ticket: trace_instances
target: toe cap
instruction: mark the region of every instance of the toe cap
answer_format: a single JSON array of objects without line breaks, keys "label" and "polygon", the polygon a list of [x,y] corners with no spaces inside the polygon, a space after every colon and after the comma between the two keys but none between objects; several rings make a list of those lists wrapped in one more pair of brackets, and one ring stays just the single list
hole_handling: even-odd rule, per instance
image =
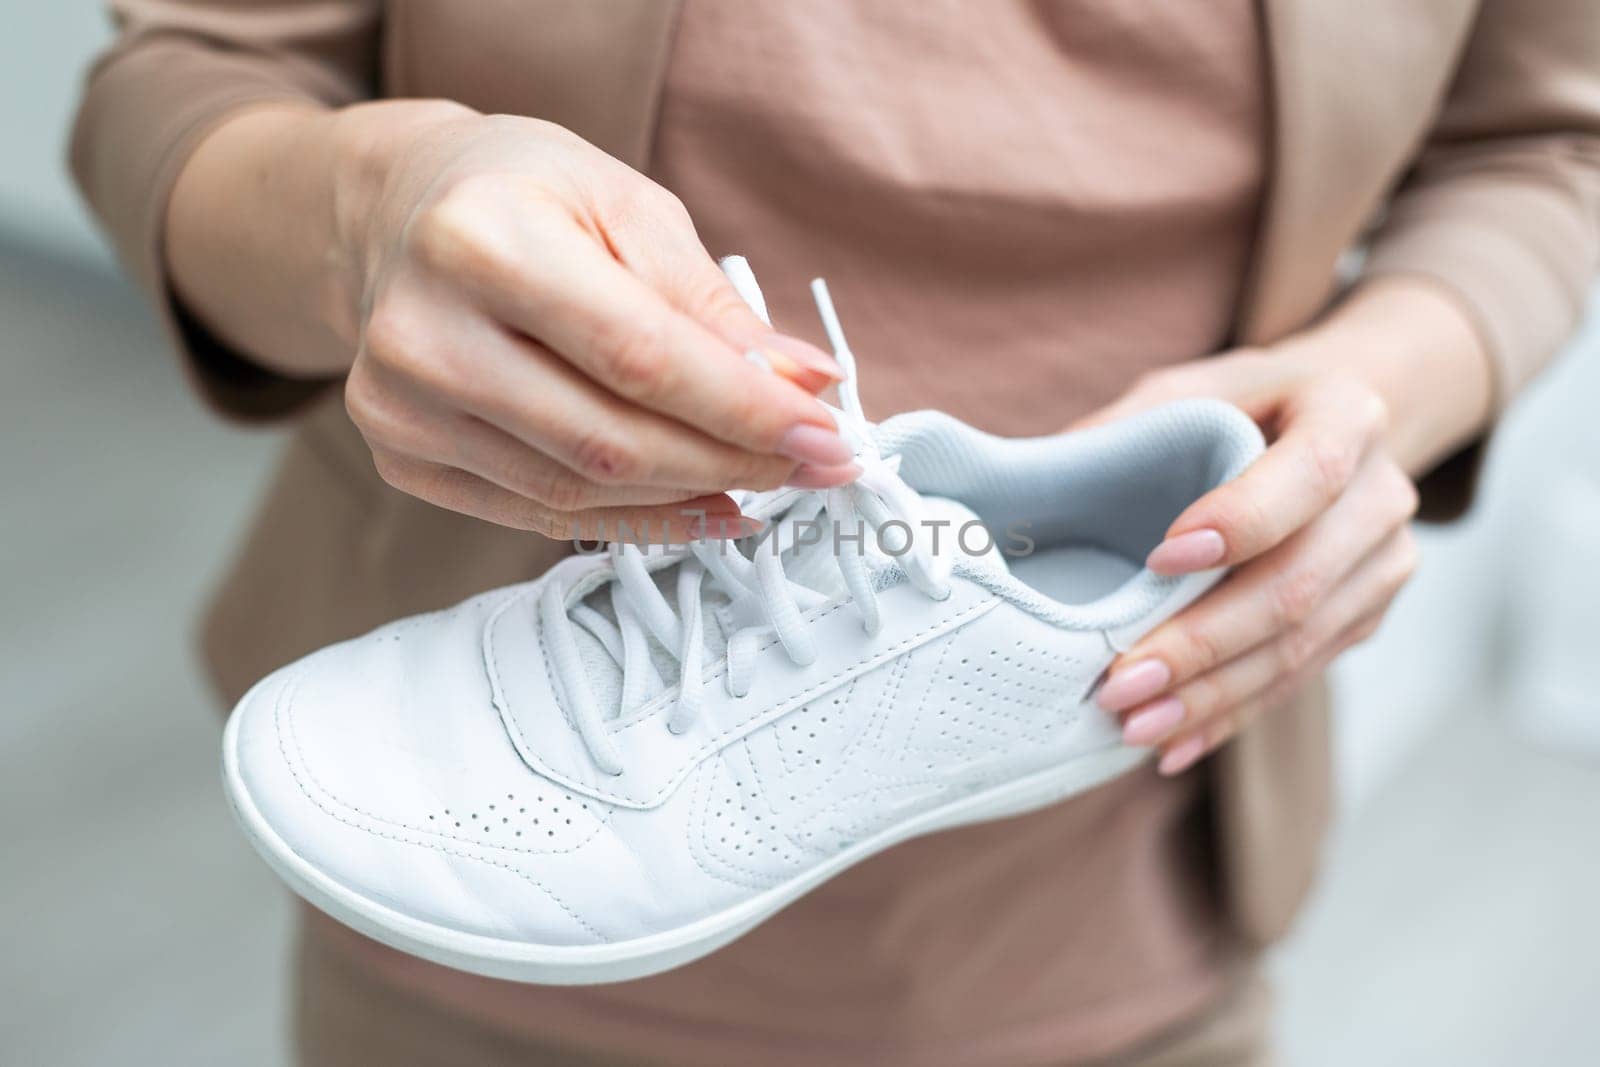
[{"label": "toe cap", "polygon": [[[440,753],[431,743],[440,723],[418,732],[414,690],[389,660],[405,657],[394,641],[336,646],[276,673],[253,688],[233,711],[225,739],[225,782],[235,809],[258,849],[300,894],[349,922],[352,911],[376,924],[419,923],[444,931],[550,945],[588,944],[606,937],[540,878],[539,859],[555,845],[580,848],[582,830],[593,837],[601,819],[581,807],[560,815],[561,834],[548,830],[538,843],[522,824],[513,827],[510,806],[493,798],[526,796],[545,815],[559,788],[535,779],[516,758],[487,705],[467,710],[454,729],[454,748]],[[484,753],[476,772],[470,766],[477,751]]]}]

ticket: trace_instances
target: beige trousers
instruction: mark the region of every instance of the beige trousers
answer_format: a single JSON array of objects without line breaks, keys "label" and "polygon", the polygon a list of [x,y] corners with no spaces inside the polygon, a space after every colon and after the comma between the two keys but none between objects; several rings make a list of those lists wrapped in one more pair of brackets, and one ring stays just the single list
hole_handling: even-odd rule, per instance
[{"label": "beige trousers", "polygon": [[[625,1064],[647,1067],[639,1061],[538,1043],[480,1025],[372,974],[302,926],[294,974],[294,1037],[299,1067],[620,1067]],[[1267,1067],[1271,1062],[1269,1047],[1270,996],[1260,976],[1252,970],[1214,1007],[1140,1047],[1093,1067]]]}]

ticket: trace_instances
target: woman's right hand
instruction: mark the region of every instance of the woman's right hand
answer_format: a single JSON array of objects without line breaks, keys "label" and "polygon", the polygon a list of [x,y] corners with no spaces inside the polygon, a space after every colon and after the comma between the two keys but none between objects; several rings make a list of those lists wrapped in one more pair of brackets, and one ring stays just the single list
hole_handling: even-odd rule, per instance
[{"label": "woman's right hand", "polygon": [[[385,481],[426,500],[479,518],[556,537],[682,539],[695,534],[694,512],[706,512],[708,534],[746,530],[724,489],[839,485],[854,476],[850,452],[815,395],[841,372],[821,350],[770,330],[744,305],[700,243],[683,205],[658,185],[558,126],[528,118],[481,115],[451,102],[395,100],[331,111],[297,103],[245,108],[208,133],[184,165],[168,202],[164,247],[174,289],[187,311],[217,338],[271,370],[290,377],[346,377],[346,404]],[[745,358],[758,350],[772,374]]]},{"label": "woman's right hand", "polygon": [[[841,373],[831,357],[804,342],[774,333],[744,304],[700,243],[684,206],[665,189],[558,126],[528,118],[460,113],[426,124],[376,166],[355,168],[356,197],[340,236],[359,279],[360,344],[344,388],[347,406],[387,483],[445,508],[554,537],[616,537],[622,520],[642,539],[693,537],[703,511],[709,535],[750,531],[723,489],[841,485],[855,475],[849,448],[814,395]],[[745,358],[759,350],[776,375]]]}]

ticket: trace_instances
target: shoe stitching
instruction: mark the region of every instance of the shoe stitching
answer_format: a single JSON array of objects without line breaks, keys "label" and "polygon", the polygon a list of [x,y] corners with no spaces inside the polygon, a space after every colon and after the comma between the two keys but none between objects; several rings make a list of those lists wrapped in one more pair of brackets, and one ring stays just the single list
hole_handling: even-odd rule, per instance
[{"label": "shoe stitching", "polygon": [[[875,724],[888,722],[892,705],[885,701],[871,703],[867,721],[862,728],[850,741],[821,780],[803,788],[797,795],[809,798],[822,791],[850,770],[850,760],[865,742]],[[853,690],[860,679],[881,669],[895,670],[901,661],[897,660],[890,664],[885,664],[852,680],[849,692]],[[769,729],[776,725],[779,719],[759,729]]]},{"label": "shoe stitching", "polygon": [[[375,813],[339,795],[318,779],[307,760],[300,760],[307,781],[332,802],[368,820],[411,833],[458,842],[489,851],[529,855],[559,855],[575,852],[586,846],[609,824],[613,811],[609,806],[603,814],[593,815],[595,825],[586,835],[566,846],[536,847],[494,843],[412,824]],[[296,702],[299,678],[295,677],[284,689],[275,708],[275,724],[281,732],[286,728],[298,752],[303,750],[296,727]],[[287,707],[282,706],[287,696]],[[284,715],[276,714],[281,709]]]},{"label": "shoe stitching", "polygon": [[[282,757],[301,794],[319,810],[342,824],[370,835],[501,869],[513,874],[541,892],[564,913],[600,943],[609,943],[610,940],[570,907],[544,883],[532,875],[508,863],[430,842],[413,840],[366,825],[344,815],[325,804],[309,789],[288,749],[288,732],[283,729],[282,716],[286,694],[298,690],[298,679],[293,679],[280,693],[274,707],[274,724]],[[304,767],[306,778],[319,791],[326,792],[311,776],[310,767]],[[493,849],[499,846],[474,846]],[[298,750],[298,738],[294,743]],[[290,715],[292,732],[292,709]]]},{"label": "shoe stitching", "polygon": [[[783,749],[781,725],[787,719],[811,706],[813,702],[807,703],[753,731],[744,738],[745,742],[770,730],[781,758],[779,771],[784,780],[802,775],[806,766],[816,766],[815,762],[808,764],[799,756],[798,761],[792,764]],[[869,732],[879,713],[880,705],[875,705],[869,710],[867,721],[860,730],[847,741],[834,762],[843,762],[858,743],[864,733]],[[875,672],[869,671],[852,679],[840,698],[842,707],[848,708],[849,702],[861,679]],[[829,780],[834,772],[830,772],[824,783]],[[815,761],[821,757],[812,757]],[[752,755],[752,766],[755,759]]]},{"label": "shoe stitching", "polygon": [[[550,658],[546,641],[545,628],[541,621],[536,618],[530,622],[536,634],[543,677],[553,681],[547,686],[554,704],[569,729],[576,729],[573,718],[566,706],[562,687],[554,683],[550,666]],[[498,640],[498,636],[492,629],[491,640]]]},{"label": "shoe stitching", "polygon": [[[717,757],[717,763],[733,787],[732,795],[740,804],[740,809],[744,808],[744,796],[740,776],[730,764],[729,753],[734,747],[730,745],[721,750]],[[719,861],[738,870],[744,870],[755,878],[770,878],[773,885],[789,876],[784,874],[762,875],[758,869],[727,858],[724,854]],[[749,770],[756,780],[756,790],[766,802],[766,814],[773,818],[772,829],[777,829],[776,813],[767,799],[759,781],[759,772],[752,760]],[[753,836],[758,842],[765,841],[770,844],[770,839],[766,837],[766,830],[751,825],[749,818],[741,821],[748,836]],[[803,856],[789,862],[803,865],[807,857]],[[780,837],[783,832],[779,830]]]},{"label": "shoe stitching", "polygon": [[[691,779],[691,812],[698,804],[699,816],[694,820],[699,834],[691,833],[689,837],[691,859],[703,874],[722,883],[759,890],[766,889],[783,880],[783,875],[763,877],[756,876],[752,870],[749,877],[740,877],[746,873],[738,866],[713,852],[707,832],[709,825],[707,814],[710,810],[709,787],[701,779],[715,776],[716,765],[707,761]],[[708,862],[726,870],[712,870]]]},{"label": "shoe stitching", "polygon": [[[776,805],[759,768],[757,753],[753,752],[752,736],[747,736],[739,742],[743,748],[758,790],[774,818],[773,830],[791,849],[800,853],[803,861],[805,856],[812,854],[826,857],[826,852],[801,841],[787,825],[791,820],[789,812],[780,820]],[[786,775],[791,772],[786,767],[781,769]]]},{"label": "shoe stitching", "polygon": [[[785,775],[799,774],[801,768],[807,765],[803,751],[797,747],[791,755],[784,742],[782,726],[785,722],[809,712],[815,712],[825,694],[802,705],[746,736],[746,740],[770,729],[779,755],[779,771]],[[869,671],[852,679],[842,695],[834,700],[835,705],[847,706],[861,679],[875,672]],[[846,740],[844,749],[840,751],[841,756],[857,742],[857,735],[852,735]],[[838,719],[842,722],[848,717],[841,712]],[[897,667],[901,660],[896,660],[892,666]],[[873,721],[869,717],[868,726]]]},{"label": "shoe stitching", "polygon": [[[895,671],[891,672],[888,690],[883,700],[883,705],[887,708],[893,708],[904,685],[904,680],[909,673],[913,657],[921,650],[913,650],[900,658],[897,662]],[[887,729],[890,717],[886,714],[879,722],[879,740],[881,741]]]},{"label": "shoe stitching", "polygon": [[[785,747],[780,727],[783,722],[791,716],[802,712],[811,706],[810,702],[797,708],[791,713],[776,720],[768,725],[773,729],[774,744],[784,771],[793,771],[793,763],[804,757],[797,755],[791,757]],[[747,735],[744,741],[750,740]]]},{"label": "shoe stitching", "polygon": [[[693,751],[680,758],[680,767],[689,767],[703,759],[706,753],[719,747],[766,716],[775,718],[801,705],[813,695],[830,687],[860,667],[862,661],[858,661],[804,689],[792,694],[776,708],[761,709],[710,737]],[[980,601],[947,618],[913,633],[877,653],[873,658],[891,659],[899,651],[917,644],[924,635],[943,629],[953,628],[968,616],[991,609],[1001,602],[997,598],[991,597]],[[605,788],[597,782],[564,775],[551,768],[550,772],[579,783],[594,796],[625,803],[653,806],[680,784],[685,772],[680,771],[655,791],[641,798]],[[524,757],[542,767],[548,766],[529,745],[521,727],[520,718],[505,699],[502,719]],[[486,649],[488,661],[487,666],[494,690],[503,694],[498,674],[496,646],[499,638],[492,635]],[[486,625],[495,630],[500,617],[512,601],[500,608]],[[707,679],[712,682],[725,671],[725,665],[718,665]],[[841,604],[827,609],[817,619],[846,605]],[[775,638],[762,646],[763,651],[778,642]],[[630,728],[638,723],[633,721],[620,729]],[[783,704],[791,705],[781,712]]]},{"label": "shoe stitching", "polygon": [[[902,739],[900,749],[896,760],[904,760],[911,751],[911,739],[916,733],[916,726],[921,720],[932,692],[932,686],[925,686],[921,697],[908,725],[906,732]],[[926,676],[927,679],[936,679],[942,669],[944,661],[955,640],[953,636],[940,644],[938,656],[931,670]]]},{"label": "shoe stitching", "polygon": [[[829,853],[825,850],[813,845],[808,845],[797,838],[791,830],[780,824],[778,811],[762,775],[756,755],[751,750],[752,735],[748,735],[741,741],[757,790],[766,804],[768,813],[774,818],[773,829],[791,848],[801,853],[800,862],[804,862],[806,855],[813,853],[824,857]],[[824,781],[831,781],[834,775],[842,772],[836,771]],[[817,789],[807,791],[804,795],[809,796]],[[840,764],[844,763],[844,757],[841,753]],[[851,689],[856,685],[852,680]]]},{"label": "shoe stitching", "polygon": [[[916,643],[917,638],[940,627],[953,625],[965,617],[979,610],[991,607],[995,601],[984,601],[970,607],[942,622],[923,629],[888,647],[881,654],[889,654]],[[813,695],[826,690],[861,665],[857,662],[791,696],[785,703],[793,703],[797,708]],[[757,713],[709,738],[689,758],[690,762],[698,761],[708,749],[719,747],[730,737],[767,712]],[[663,795],[668,790],[664,789],[657,792],[656,797]],[[879,709],[874,708],[875,716]]]}]

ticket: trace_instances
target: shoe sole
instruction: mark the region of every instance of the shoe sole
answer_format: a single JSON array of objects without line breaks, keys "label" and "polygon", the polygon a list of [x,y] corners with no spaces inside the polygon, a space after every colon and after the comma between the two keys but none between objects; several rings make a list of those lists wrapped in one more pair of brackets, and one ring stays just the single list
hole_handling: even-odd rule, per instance
[{"label": "shoe sole", "polygon": [[1042,809],[1119,776],[1149,755],[1148,750],[1117,746],[1090,753],[1058,766],[969,796],[915,816],[859,842],[780,885],[691,924],[644,937],[601,945],[549,946],[473,934],[413,918],[366,898],[319,870],[293,850],[262,817],[237,770],[235,718],[230,719],[224,738],[223,783],[235,815],[259,855],[299,896],[338,921],[392,948],[456,969],[489,977],[537,984],[576,985],[624,981],[666,971],[706,955],[741,936],[806,893],[855,864],[904,841],[960,826],[1003,819]]}]

